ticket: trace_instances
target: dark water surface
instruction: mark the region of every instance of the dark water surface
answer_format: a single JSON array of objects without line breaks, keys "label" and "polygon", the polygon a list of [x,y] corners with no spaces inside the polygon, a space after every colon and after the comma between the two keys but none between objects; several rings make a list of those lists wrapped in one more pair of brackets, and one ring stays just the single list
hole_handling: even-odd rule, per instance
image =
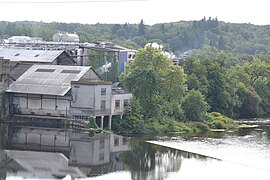
[{"label": "dark water surface", "polygon": [[[260,126],[251,128],[242,128],[235,132],[216,132],[195,136],[188,136],[184,135],[171,137],[163,137],[158,140],[151,140],[146,142],[137,138],[130,139],[126,139],[124,144],[129,146],[122,146],[117,139],[111,137],[105,139],[95,139],[93,148],[100,147],[89,155],[90,149],[81,150],[86,153],[85,158],[100,156],[99,159],[104,161],[91,161],[92,164],[87,166],[77,166],[89,177],[84,179],[148,179],[152,180],[159,179],[179,179],[183,180],[202,179],[212,180],[217,179],[270,179],[270,152],[269,148],[270,142],[270,126],[264,124]],[[11,170],[6,168],[6,174],[1,171],[1,174],[5,174],[7,179],[21,179],[19,176],[13,177],[6,176]],[[107,154],[99,155],[102,153],[107,152]],[[13,173],[17,169],[12,169]],[[40,177],[34,177],[36,180]],[[106,144],[108,141],[108,147]],[[102,150],[108,148],[108,150]]]}]

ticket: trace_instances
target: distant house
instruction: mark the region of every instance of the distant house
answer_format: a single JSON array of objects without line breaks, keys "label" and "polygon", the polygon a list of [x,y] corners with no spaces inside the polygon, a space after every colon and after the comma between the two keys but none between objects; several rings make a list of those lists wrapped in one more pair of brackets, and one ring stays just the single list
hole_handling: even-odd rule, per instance
[{"label": "distant house", "polygon": [[[10,85],[6,92],[10,94],[11,104],[10,114],[17,114],[41,116],[67,117],[74,119],[86,119],[91,116],[100,118],[100,125],[103,129],[103,118],[105,117],[109,118],[108,127],[111,128],[112,115],[120,115],[124,114],[124,103],[129,101],[131,97],[131,93],[118,93],[112,90],[112,82],[102,81],[96,73],[91,67],[75,66],[45,65],[32,65],[26,72]],[[120,109],[116,110],[118,106],[112,106],[112,104],[120,103],[119,105]]]},{"label": "distant house", "polygon": [[10,61],[12,66],[16,65],[18,63],[39,64],[43,64],[60,65],[75,65],[76,63],[74,60],[66,51],[62,50],[34,50],[16,49],[2,48],[4,49],[0,49],[0,57],[11,60]]},{"label": "distant house", "polygon": [[24,43],[38,43],[42,42],[42,38],[35,37],[21,36],[11,36],[13,37],[8,38],[7,43],[12,43],[10,44],[17,43],[19,44]]}]

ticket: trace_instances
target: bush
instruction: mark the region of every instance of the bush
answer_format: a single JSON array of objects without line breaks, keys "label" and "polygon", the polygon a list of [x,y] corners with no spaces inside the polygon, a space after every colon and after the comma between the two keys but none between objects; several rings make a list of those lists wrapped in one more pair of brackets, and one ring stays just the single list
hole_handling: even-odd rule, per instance
[{"label": "bush", "polygon": [[214,120],[214,121],[210,123],[210,127],[213,129],[227,129],[225,123],[219,120]]},{"label": "bush", "polygon": [[210,129],[208,125],[208,124],[200,122],[197,122],[193,124],[194,127],[198,129],[200,130],[198,131],[209,131]]},{"label": "bush", "polygon": [[225,116],[224,116],[218,112],[213,112],[209,114],[208,123],[211,128],[220,129],[229,129],[236,128],[238,126],[232,119]]}]

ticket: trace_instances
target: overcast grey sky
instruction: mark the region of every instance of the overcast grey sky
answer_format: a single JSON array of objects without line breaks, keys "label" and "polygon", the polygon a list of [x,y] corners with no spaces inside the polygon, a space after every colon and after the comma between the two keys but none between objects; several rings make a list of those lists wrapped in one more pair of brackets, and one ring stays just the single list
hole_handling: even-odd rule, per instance
[{"label": "overcast grey sky", "polygon": [[270,24],[269,0],[187,0],[0,0],[0,21],[21,21],[26,20],[31,21],[58,22],[91,24],[100,23],[118,23],[122,24],[126,23],[139,23],[142,18],[146,24],[152,24],[168,22],[174,22],[184,20],[201,20],[205,15],[206,19],[210,16],[214,18],[216,17],[221,21],[237,23],[248,23],[260,25]]}]

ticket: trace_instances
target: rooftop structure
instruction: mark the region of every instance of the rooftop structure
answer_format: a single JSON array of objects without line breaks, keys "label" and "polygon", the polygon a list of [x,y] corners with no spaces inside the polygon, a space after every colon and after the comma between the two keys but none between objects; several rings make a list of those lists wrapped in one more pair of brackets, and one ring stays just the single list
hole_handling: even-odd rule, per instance
[{"label": "rooftop structure", "polygon": [[75,66],[67,66],[45,65],[33,65],[32,67],[14,82],[6,92],[20,93],[31,94],[36,94],[53,95],[64,96],[71,88],[70,81],[78,81],[84,77],[87,72],[92,79],[98,81],[100,80],[93,70],[89,67]]},{"label": "rooftop structure", "polygon": [[[2,48],[4,49],[0,49],[0,57],[5,57],[3,58],[8,59],[12,62],[18,62],[37,63],[56,64],[75,64],[75,62],[70,56],[70,55],[63,50],[49,50],[51,51],[45,50],[34,50],[18,49]],[[63,60],[56,62],[55,61],[61,56],[66,56],[65,61],[67,58],[69,62],[70,60],[70,63],[63,62]]]}]

